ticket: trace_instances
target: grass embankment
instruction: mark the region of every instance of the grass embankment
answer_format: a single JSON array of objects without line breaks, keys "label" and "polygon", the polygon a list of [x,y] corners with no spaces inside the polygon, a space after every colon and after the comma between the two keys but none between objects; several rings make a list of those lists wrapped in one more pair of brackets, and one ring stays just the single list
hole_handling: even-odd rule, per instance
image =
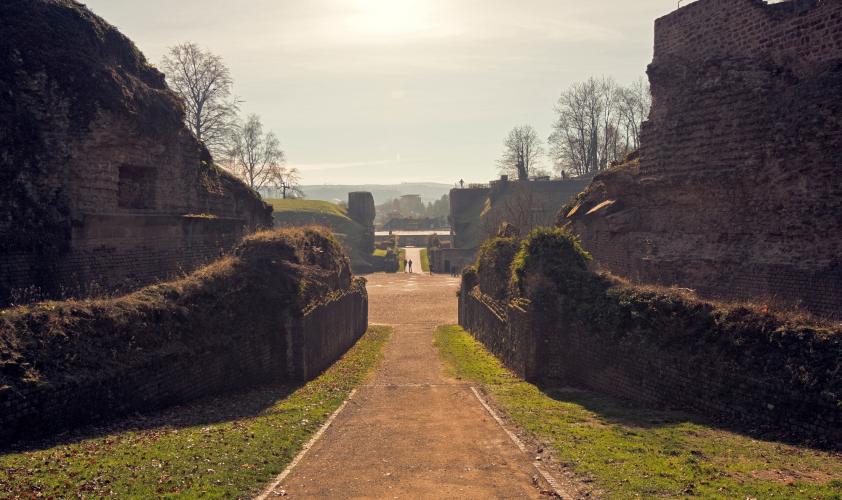
[{"label": "grass embankment", "polygon": [[516,377],[466,332],[458,327],[442,327],[437,330],[436,345],[455,376],[481,385],[516,424],[538,440],[551,446],[559,462],[575,470],[583,479],[592,483],[599,492],[610,498],[699,496],[707,498],[811,498],[842,499],[842,456],[771,442],[760,441],[693,422],[686,414],[642,408],[586,391],[564,390],[542,392],[539,388]]},{"label": "grass embankment", "polygon": [[317,200],[287,199],[269,199],[265,201],[273,207],[273,219],[276,227],[296,227],[314,225],[324,226],[332,230],[342,242],[357,272],[369,272],[371,264],[369,255],[363,253],[365,234],[365,228],[350,218],[344,208],[333,203]]},{"label": "grass embankment", "polygon": [[364,232],[364,228],[350,218],[345,210],[338,205],[326,201],[293,199],[280,200],[276,199],[270,199],[265,201],[272,205],[274,222],[277,227],[295,227],[313,225],[319,225],[327,227],[341,235],[351,243],[356,244]]},{"label": "grass embankment", "polygon": [[116,496],[126,498],[192,498],[201,497],[224,498],[252,497],[281,472],[311,436],[340,405],[352,390],[363,382],[382,357],[382,348],[392,331],[386,327],[372,327],[358,343],[337,363],[316,379],[297,389],[283,386],[268,387],[237,395],[219,398],[118,424],[108,432],[90,431],[99,436],[35,451],[0,455],[0,497],[89,497]]},{"label": "grass embankment", "polygon": [[345,210],[338,205],[326,201],[314,200],[292,199],[267,199],[266,202],[272,206],[275,214],[292,213],[308,213],[318,215],[350,220]]},{"label": "grass embankment", "polygon": [[430,269],[430,265],[428,251],[425,247],[425,249],[421,249],[421,261],[422,271],[425,273],[429,273]]}]

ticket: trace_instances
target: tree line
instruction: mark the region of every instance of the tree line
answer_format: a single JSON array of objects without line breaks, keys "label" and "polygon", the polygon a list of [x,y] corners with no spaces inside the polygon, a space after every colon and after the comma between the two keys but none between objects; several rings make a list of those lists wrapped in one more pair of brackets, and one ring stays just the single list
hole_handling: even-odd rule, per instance
[{"label": "tree line", "polygon": [[233,81],[230,70],[221,57],[206,50],[191,42],[186,42],[170,48],[161,65],[170,86],[182,99],[185,110],[185,124],[210,151],[216,164],[234,174],[256,191],[276,190],[285,198],[301,196],[299,171],[285,165],[286,157],[276,133],[265,130],[260,116],[254,113],[242,118],[239,106],[243,103],[233,94]]},{"label": "tree line", "polygon": [[[555,106],[556,118],[547,141],[548,151],[535,128],[530,125],[514,127],[504,141],[504,151],[498,163],[501,173],[522,179],[545,176],[555,173],[565,176],[593,175],[640,147],[641,125],[648,115],[651,104],[651,96],[648,83],[642,78],[627,86],[621,86],[612,77],[593,78],[573,84],[561,94]],[[546,169],[544,160],[549,160],[551,167]]]}]

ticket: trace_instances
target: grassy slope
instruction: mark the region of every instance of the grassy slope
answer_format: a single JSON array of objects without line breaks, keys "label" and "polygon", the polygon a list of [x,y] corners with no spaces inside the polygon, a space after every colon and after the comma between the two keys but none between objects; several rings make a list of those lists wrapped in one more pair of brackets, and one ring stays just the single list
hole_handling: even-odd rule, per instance
[{"label": "grassy slope", "polygon": [[273,207],[275,213],[282,214],[291,212],[294,213],[307,213],[320,216],[334,217],[350,221],[350,219],[345,211],[339,206],[329,202],[316,200],[283,199],[270,199],[265,201]]},{"label": "grassy slope", "polygon": [[349,218],[346,211],[338,205],[326,201],[289,199],[285,200],[275,199],[264,200],[274,208],[273,216],[276,227],[291,227],[309,225],[319,225],[327,227],[334,231],[345,244],[346,250],[355,266],[358,264],[369,265],[369,256],[364,256],[358,251],[365,230],[362,226]]},{"label": "grassy slope", "polygon": [[360,341],[337,363],[316,379],[297,389],[282,386],[268,387],[242,394],[219,398],[120,424],[123,429],[95,433],[100,436],[36,451],[0,455],[0,497],[27,497],[36,495],[63,497],[77,496],[96,497],[112,494],[127,498],[194,497],[230,498],[250,497],[261,489],[287,465],[311,436],[347,397],[351,390],[362,383],[381,358],[382,348],[392,331],[387,327],[372,327]]},{"label": "grassy slope", "polygon": [[690,422],[686,415],[631,406],[627,403],[585,391],[564,390],[548,394],[514,376],[465,331],[458,327],[440,327],[436,335],[436,345],[456,376],[483,385],[498,405],[523,429],[541,441],[551,445],[559,461],[570,466],[609,498],[701,496],[707,498],[842,498],[842,456],[777,443],[760,441],[722,430]]}]

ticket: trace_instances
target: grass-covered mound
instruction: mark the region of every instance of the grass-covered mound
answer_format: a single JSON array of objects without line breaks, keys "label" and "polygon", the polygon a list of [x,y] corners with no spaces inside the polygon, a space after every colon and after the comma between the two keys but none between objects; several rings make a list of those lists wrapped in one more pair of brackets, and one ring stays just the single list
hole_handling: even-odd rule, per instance
[{"label": "grass-covered mound", "polygon": [[[182,279],[145,288],[127,296],[109,299],[46,303],[0,311],[0,408],[14,408],[0,414],[0,442],[29,434],[56,430],[140,409],[154,409],[208,395],[279,380],[298,378],[303,371],[296,363],[307,355],[307,333],[301,326],[304,315],[326,303],[353,300],[355,308],[366,303],[364,283],[354,280],[342,248],[329,232],[313,229],[291,229],[259,233],[245,239],[233,254]],[[351,337],[357,332],[333,331],[329,334]],[[354,314],[342,305],[332,314]],[[288,358],[298,351],[302,358]]]},{"label": "grass-covered mound", "polygon": [[280,228],[316,225],[328,228],[334,232],[343,245],[350,258],[355,271],[359,273],[371,271],[371,258],[363,251],[366,228],[356,222],[349,217],[346,208],[329,202],[316,200],[288,199],[271,199],[266,201],[274,208],[273,215],[275,226]]},{"label": "grass-covered mound", "polygon": [[[688,409],[707,417],[727,421],[758,434],[837,448],[842,447],[842,325],[813,323],[797,316],[789,317],[742,305],[705,302],[682,290],[635,286],[589,270],[589,257],[575,236],[562,229],[538,229],[525,238],[511,262],[509,278],[511,285],[501,298],[502,275],[512,244],[498,238],[486,244],[478,268],[464,275],[461,299],[470,312],[466,326],[506,360],[515,346],[508,338],[519,339],[519,352],[528,355],[529,376],[550,385],[581,386],[652,404]],[[496,311],[508,311],[507,320],[499,322],[484,312],[489,301],[497,302]],[[527,324],[516,310],[526,311]]]},{"label": "grass-covered mound", "polygon": [[363,383],[382,357],[382,349],[391,332],[391,328],[372,327],[338,362],[316,379],[300,387],[283,383],[266,385],[254,390],[209,399],[157,413],[138,415],[102,428],[90,428],[62,438],[59,443],[45,443],[21,452],[0,455],[0,498],[19,498],[115,497],[126,498],[251,498],[273,480],[292,460],[304,445],[355,388]]}]

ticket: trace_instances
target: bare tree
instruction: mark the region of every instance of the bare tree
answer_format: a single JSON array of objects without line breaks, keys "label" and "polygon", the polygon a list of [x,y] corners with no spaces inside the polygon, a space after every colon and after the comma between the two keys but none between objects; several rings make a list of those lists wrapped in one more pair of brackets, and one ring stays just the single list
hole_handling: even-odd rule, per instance
[{"label": "bare tree", "polygon": [[281,190],[283,199],[287,199],[288,195],[294,198],[304,198],[304,193],[300,186],[300,177],[298,169],[293,167],[291,168],[281,167],[280,171],[277,178],[277,187]]},{"label": "bare tree", "polygon": [[204,142],[214,156],[223,156],[229,147],[227,143],[239,109],[237,99],[232,96],[233,81],[229,69],[220,57],[190,42],[186,42],[170,48],[169,53],[163,58],[162,69],[166,74],[168,82],[175,92],[181,96],[185,105],[185,123],[200,141]]},{"label": "bare tree", "polygon": [[622,127],[625,133],[626,150],[637,150],[640,146],[641,124],[646,120],[651,106],[651,94],[648,82],[644,78],[640,78],[627,87],[617,89],[616,99]]},{"label": "bare tree", "polygon": [[513,128],[504,142],[504,153],[498,162],[501,172],[514,176],[521,180],[528,180],[533,170],[539,167],[538,163],[544,153],[543,144],[535,129],[529,125],[524,125]]},{"label": "bare tree", "polygon": [[651,100],[648,96],[648,86],[639,82],[627,88],[619,87],[612,78],[591,78],[584,82],[576,83],[562,93],[556,106],[557,119],[553,127],[553,132],[549,138],[551,156],[560,172],[578,175],[593,174],[605,168],[612,162],[618,160],[640,145],[640,125],[647,115]]},{"label": "bare tree", "polygon": [[284,180],[284,174],[287,181],[293,180],[283,165],[285,161],[285,155],[275,134],[271,132],[264,133],[261,120],[258,115],[252,114],[247,119],[245,123],[234,128],[230,136],[231,147],[229,151],[226,167],[256,191],[266,187],[279,187]]},{"label": "bare tree", "polygon": [[525,235],[543,223],[546,224],[544,213],[547,208],[541,201],[539,197],[531,187],[524,185],[517,185],[503,195],[500,203],[482,217],[481,230],[485,238],[490,238],[495,236],[502,224],[507,223],[517,229],[520,234]]}]

